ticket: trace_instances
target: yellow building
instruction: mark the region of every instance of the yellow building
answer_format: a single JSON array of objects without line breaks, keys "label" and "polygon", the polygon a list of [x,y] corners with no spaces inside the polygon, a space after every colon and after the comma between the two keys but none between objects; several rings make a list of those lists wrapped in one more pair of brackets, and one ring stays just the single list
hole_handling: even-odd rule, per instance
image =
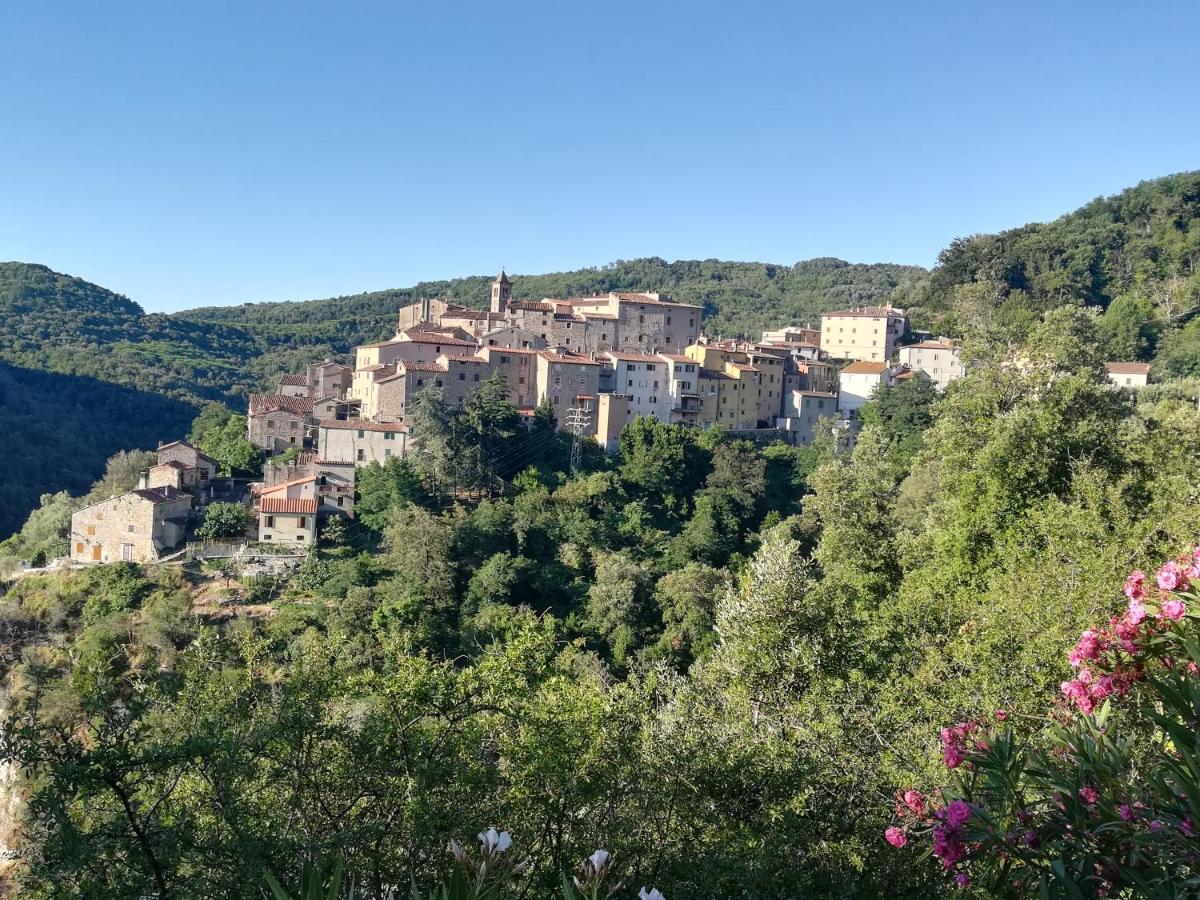
[{"label": "yellow building", "polygon": [[905,310],[889,307],[863,307],[827,313],[821,318],[820,349],[832,358],[879,362],[891,360],[900,340],[907,331],[908,322]]}]

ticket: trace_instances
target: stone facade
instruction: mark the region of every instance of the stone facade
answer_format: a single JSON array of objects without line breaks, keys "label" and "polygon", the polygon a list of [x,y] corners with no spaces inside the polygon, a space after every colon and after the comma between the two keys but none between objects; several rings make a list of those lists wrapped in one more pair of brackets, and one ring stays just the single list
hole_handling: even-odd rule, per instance
[{"label": "stone facade", "polygon": [[248,438],[254,445],[271,453],[276,453],[292,447],[304,448],[312,415],[313,401],[308,398],[273,395],[251,394],[248,421]]},{"label": "stone facade", "polygon": [[218,466],[217,462],[186,441],[177,441],[160,445],[157,450],[158,464],[177,462],[184,467],[182,481],[184,487],[189,488],[207,485],[216,474]]},{"label": "stone facade", "polygon": [[148,562],[156,560],[166,551],[174,549],[184,538],[192,502],[191,496],[171,486],[157,488],[141,488],[88,506],[75,512],[71,518],[70,553],[72,561],[102,563],[119,561]]}]

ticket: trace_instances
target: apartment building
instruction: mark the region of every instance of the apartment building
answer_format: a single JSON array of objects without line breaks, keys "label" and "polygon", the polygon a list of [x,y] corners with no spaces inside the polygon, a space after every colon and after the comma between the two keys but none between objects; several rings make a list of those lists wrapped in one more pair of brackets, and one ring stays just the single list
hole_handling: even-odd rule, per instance
[{"label": "apartment building", "polygon": [[908,321],[904,310],[887,306],[883,306],[853,308],[824,314],[821,319],[820,350],[834,358],[878,362],[890,361],[907,331]]},{"label": "apartment building", "polygon": [[943,390],[953,381],[965,376],[966,369],[959,359],[958,351],[949,340],[941,338],[936,340],[927,340],[901,347],[897,351],[898,361],[912,370],[925,374],[939,390]]}]

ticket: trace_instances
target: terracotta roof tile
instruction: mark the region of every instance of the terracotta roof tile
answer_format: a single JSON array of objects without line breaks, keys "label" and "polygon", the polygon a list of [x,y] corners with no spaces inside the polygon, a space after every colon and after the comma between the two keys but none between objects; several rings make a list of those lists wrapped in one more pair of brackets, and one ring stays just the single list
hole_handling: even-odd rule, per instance
[{"label": "terracotta roof tile", "polygon": [[1107,372],[1113,374],[1144,375],[1149,373],[1151,367],[1149,363],[1131,362],[1107,362],[1104,364]]},{"label": "terracotta roof tile", "polygon": [[250,394],[250,415],[257,415],[277,411],[284,411],[298,415],[306,415],[311,413],[313,402],[310,398],[294,397],[282,395],[255,394]]},{"label": "terracotta roof tile", "polygon": [[259,510],[260,514],[290,513],[295,514],[316,514],[318,503],[317,498],[297,499],[265,497],[260,501]]},{"label": "terracotta roof tile", "polygon": [[279,376],[278,384],[282,385],[297,386],[307,386],[307,376],[300,374],[283,374]]},{"label": "terracotta roof tile", "polygon": [[881,374],[890,367],[886,362],[856,361],[842,369],[839,374]]}]

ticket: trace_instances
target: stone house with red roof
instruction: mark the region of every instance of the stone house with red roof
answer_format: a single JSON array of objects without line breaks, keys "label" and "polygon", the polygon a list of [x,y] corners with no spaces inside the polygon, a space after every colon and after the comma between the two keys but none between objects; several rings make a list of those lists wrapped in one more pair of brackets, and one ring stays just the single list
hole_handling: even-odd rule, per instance
[{"label": "stone house with red roof", "polygon": [[144,487],[91,504],[73,513],[70,528],[70,557],[74,562],[104,563],[121,561],[130,562],[152,562],[181,544],[185,536],[192,504],[192,496],[170,485],[159,487]]}]

